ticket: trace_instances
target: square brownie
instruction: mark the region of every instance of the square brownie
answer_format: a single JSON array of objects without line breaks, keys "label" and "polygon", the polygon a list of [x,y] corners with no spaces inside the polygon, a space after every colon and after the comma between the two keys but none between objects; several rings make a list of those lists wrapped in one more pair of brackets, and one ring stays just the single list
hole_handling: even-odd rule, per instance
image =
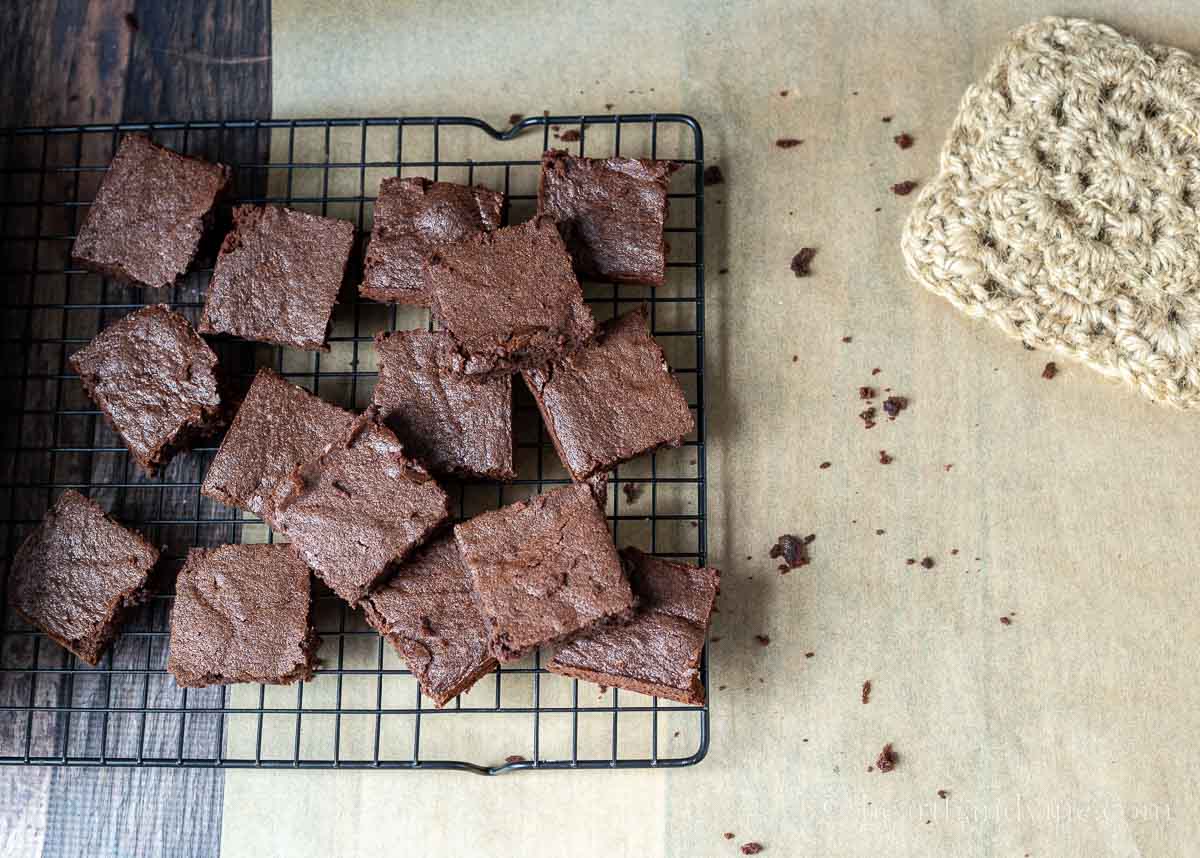
[{"label": "square brownie", "polygon": [[487,627],[491,652],[501,662],[516,661],[540,646],[566,641],[602,623],[629,618],[635,602],[591,485],[580,483],[482,514],[455,527],[455,534]]},{"label": "square brownie", "polygon": [[682,389],[667,365],[664,354],[651,335],[644,307],[603,323],[593,341],[545,369],[525,371],[524,378],[535,399],[559,456],[577,482],[661,447],[679,445],[695,424]]},{"label": "square brownie", "polygon": [[205,475],[201,490],[204,495],[227,505],[261,515],[265,500],[270,497],[277,483],[288,476],[296,466],[318,457],[326,445],[349,427],[354,415],[289,382],[269,368],[262,368],[258,372],[216,454]]},{"label": "square brownie", "polygon": [[72,247],[71,256],[78,265],[144,288],[164,288],[172,285],[178,276],[185,273],[196,253],[203,234],[212,222],[214,207],[230,186],[232,172],[229,167],[186,156],[152,143],[144,134],[124,135]]},{"label": "square brownie", "polygon": [[423,177],[404,178],[390,177],[382,180],[375,203],[373,229],[364,260],[364,278],[359,294],[377,301],[428,305],[430,297],[424,265],[435,250],[476,233],[499,228],[505,195],[480,187],[433,181]]},{"label": "square brownie", "polygon": [[580,637],[558,649],[548,666],[550,671],[581,679],[693,705],[703,705],[706,693],[699,676],[699,665],[715,599],[719,592],[720,571],[657,559],[632,547],[621,550],[621,559],[639,602],[635,617],[627,624],[606,627]]},{"label": "square brownie", "polygon": [[544,365],[574,350],[591,336],[595,324],[574,273],[566,249],[552,219],[539,217],[524,223],[473,236],[437,251],[428,264],[432,311],[452,337],[459,355],[458,371],[470,375],[498,375]]},{"label": "square brownie", "polygon": [[310,577],[308,567],[286,545],[236,544],[209,549],[192,548],[178,576],[170,626],[170,646],[167,668],[181,687],[202,687],[242,682],[286,684],[312,677],[319,643],[310,618]]},{"label": "square brownie", "polygon": [[239,206],[233,211],[234,229],[224,238],[209,287],[199,328],[202,333],[225,333],[245,339],[302,349],[328,351],[327,334],[332,312],[341,286],[354,237],[354,226],[347,221],[324,217],[277,206]]},{"label": "square brownie", "polygon": [[417,458],[433,473],[510,480],[516,477],[513,466],[512,385],[511,375],[477,379],[454,373],[456,353],[450,336],[444,331],[433,332],[415,330],[380,334],[374,339],[380,368],[373,398],[388,426],[398,435],[408,454]]},{"label": "square brownie", "polygon": [[425,468],[407,456],[395,434],[380,422],[377,409],[372,405],[316,458],[296,467],[289,476],[278,483],[262,514],[273,527],[285,534],[308,565],[339,596],[354,606],[378,583],[450,517],[449,498]]},{"label": "square brownie", "polygon": [[386,584],[373,592],[362,604],[367,622],[388,640],[404,660],[418,681],[423,692],[440,708],[455,697],[471,688],[477,680],[498,666],[489,651],[486,627],[474,599],[454,536],[448,532],[415,552]]},{"label": "square brownie", "polygon": [[213,434],[227,423],[227,414],[222,402],[216,355],[185,318],[162,303],[141,308],[105,328],[87,345],[73,354],[69,361],[85,389],[128,448],[138,465],[151,476],[178,451],[188,449],[197,441]]},{"label": "square brownie", "polygon": [[550,150],[543,155],[537,212],[555,217],[580,274],[612,281],[660,286],[665,279],[667,245],[663,237],[668,210],[668,187],[671,174],[680,167],[676,162],[622,158],[594,159],[574,157],[562,151]]},{"label": "square brownie", "polygon": [[7,584],[8,603],[19,615],[87,663],[95,666],[112,640],[126,609],[144,600],[148,575],[160,556],[158,551],[139,535],[111,519],[98,504],[71,489],[63,493],[38,526],[24,541],[14,557]]}]

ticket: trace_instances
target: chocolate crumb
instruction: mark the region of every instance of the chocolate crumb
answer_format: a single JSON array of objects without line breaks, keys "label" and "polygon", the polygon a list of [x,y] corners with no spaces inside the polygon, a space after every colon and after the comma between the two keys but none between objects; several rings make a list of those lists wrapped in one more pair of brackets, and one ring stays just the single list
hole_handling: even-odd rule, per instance
[{"label": "chocolate crumb", "polygon": [[727,274],[729,272],[729,268],[722,268],[718,270],[718,274],[721,275]]},{"label": "chocolate crumb", "polygon": [[794,363],[798,362],[798,355],[793,354],[792,358],[792,362]]},{"label": "chocolate crumb", "polygon": [[1047,362],[1042,372],[1042,378],[1048,380],[1053,379],[1057,373],[1057,365],[1053,362]]},{"label": "chocolate crumb", "polygon": [[871,374],[873,376],[880,374],[881,370],[881,368],[877,367],[872,369]]},{"label": "chocolate crumb", "polygon": [[722,684],[722,685],[717,686],[719,691],[723,691],[727,689],[727,685]]},{"label": "chocolate crumb", "polygon": [[124,22],[127,28],[132,32],[138,32],[140,29],[140,23],[138,18],[132,13],[126,13],[124,16]]},{"label": "chocolate crumb", "polygon": [[915,565],[917,561],[916,560],[915,558],[907,558],[906,561],[906,565]]},{"label": "chocolate crumb", "polygon": [[883,465],[887,465],[893,463],[893,457],[886,452],[886,450],[879,450],[879,463]]},{"label": "chocolate crumb", "polygon": [[936,794],[940,798],[945,800],[948,796],[948,791],[944,789],[939,789]]},{"label": "chocolate crumb", "polygon": [[886,124],[892,122],[894,116],[890,115],[886,115],[882,117],[881,121]]},{"label": "chocolate crumb", "polygon": [[615,106],[614,103],[606,103],[604,106],[606,110],[611,110]]},{"label": "chocolate crumb", "polygon": [[889,396],[883,403],[883,409],[890,419],[894,420],[900,412],[906,409],[909,405],[907,398],[900,396]]},{"label": "chocolate crumb", "polygon": [[736,835],[732,832],[725,832],[723,836],[724,836],[724,838],[728,840],[732,840],[735,836]]},{"label": "chocolate crumb", "polygon": [[771,641],[770,637],[768,635],[758,634],[754,636],[756,641],[760,646],[765,647],[769,645]]},{"label": "chocolate crumb", "polygon": [[852,337],[850,336],[844,336],[840,339],[842,343],[848,343],[852,342]]},{"label": "chocolate crumb", "polygon": [[780,97],[785,97],[788,95],[789,91],[785,89],[779,92]]},{"label": "chocolate crumb", "polygon": [[872,428],[876,425],[875,418],[877,413],[875,408],[872,405],[863,411],[858,415],[864,424],[864,428],[868,429]]},{"label": "chocolate crumb", "polygon": [[831,467],[831,462],[827,461],[823,461],[819,466],[820,469],[827,469]]},{"label": "chocolate crumb", "polygon": [[896,196],[906,196],[916,189],[918,183],[909,179],[892,185],[890,189]]},{"label": "chocolate crumb", "polygon": [[721,636],[713,636],[710,640],[711,643],[715,643],[720,641],[722,639]]},{"label": "chocolate crumb", "polygon": [[817,252],[815,248],[809,247],[805,247],[792,257],[790,268],[797,278],[811,275],[810,266]]},{"label": "chocolate crumb", "polygon": [[505,762],[510,764],[513,763],[525,762],[526,758],[520,755],[510,755],[505,758]]},{"label": "chocolate crumb", "polygon": [[704,186],[710,186],[724,183],[724,177],[720,165],[713,164],[705,168],[703,172],[703,182]]},{"label": "chocolate crumb", "polygon": [[871,680],[867,680],[862,683],[861,700],[862,704],[868,704],[872,688],[872,684]]},{"label": "chocolate crumb", "polygon": [[510,126],[514,126],[521,122],[524,118],[524,115],[519,113],[512,113],[508,118],[508,123]]},{"label": "chocolate crumb", "polygon": [[1010,617],[1006,616],[1000,617],[1000,622],[1004,625],[1011,625],[1012,621]]},{"label": "chocolate crumb", "polygon": [[876,529],[875,532],[876,535],[884,535],[887,531],[883,529]]},{"label": "chocolate crumb", "polygon": [[626,483],[621,486],[627,503],[632,504],[636,502],[641,496],[645,487],[637,483]]},{"label": "chocolate crumb", "polygon": [[789,149],[800,145],[804,142],[802,139],[794,138],[780,138],[775,141],[776,146],[782,149]]},{"label": "chocolate crumb", "polygon": [[959,553],[959,549],[955,548],[950,551],[952,556],[957,556]]},{"label": "chocolate crumb", "polygon": [[810,658],[814,657],[815,653],[810,651],[804,653],[804,657],[806,658]]},{"label": "chocolate crumb", "polygon": [[903,150],[911,148],[914,143],[914,139],[909,133],[901,133],[893,138],[898,147]]},{"label": "chocolate crumb", "polygon": [[949,472],[953,469],[953,464],[946,464],[943,466],[945,472]]},{"label": "chocolate crumb", "polygon": [[885,773],[891,771],[895,768],[897,760],[897,756],[893,749],[892,743],[887,743],[881,751],[876,761],[875,765],[878,770]]},{"label": "chocolate crumb", "polygon": [[681,734],[681,732],[679,731],[675,731],[673,735],[674,738],[678,738]]},{"label": "chocolate crumb", "polygon": [[761,853],[765,848],[760,843],[751,841],[741,845],[741,853],[745,855],[753,855]]},{"label": "chocolate crumb", "polygon": [[927,570],[934,568],[935,562],[932,557],[926,556],[920,561],[920,565]]},{"label": "chocolate crumb", "polygon": [[868,386],[862,386],[858,389],[859,399],[866,400],[873,399],[876,395],[876,391],[872,388]]},{"label": "chocolate crumb", "polygon": [[790,570],[808,565],[810,561],[806,547],[815,540],[815,534],[810,534],[802,538],[789,534],[784,534],[779,537],[776,544],[769,550],[769,557],[773,559],[781,559],[785,562],[779,566],[779,571],[785,573]]},{"label": "chocolate crumb", "polygon": [[576,142],[581,139],[581,135],[579,131],[574,129],[570,129],[565,131],[560,135],[559,139],[564,142]]}]

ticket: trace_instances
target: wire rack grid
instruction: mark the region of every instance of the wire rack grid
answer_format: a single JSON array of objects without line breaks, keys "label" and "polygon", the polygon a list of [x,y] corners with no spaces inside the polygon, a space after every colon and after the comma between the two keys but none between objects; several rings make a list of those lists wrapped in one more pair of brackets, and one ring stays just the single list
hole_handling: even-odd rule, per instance
[{"label": "wire rack grid", "polygon": [[[121,766],[459,769],[484,774],[530,769],[675,767],[695,764],[708,752],[709,710],[592,686],[545,671],[540,655],[499,669],[440,711],[424,701],[409,670],[358,613],[320,588],[313,603],[323,663],[312,681],[288,687],[249,685],[180,690],[165,670],[174,576],[190,547],[275,539],[261,520],[207,499],[198,490],[216,443],[179,455],[154,479],[141,474],[71,372],[66,359],[107,324],[146,303],[166,300],[195,322],[230,206],[218,212],[217,239],[201,249],[196,268],[169,290],[138,290],[80,269],[70,261],[69,248],[122,134],[141,131],[169,147],[233,166],[236,203],[277,203],[355,222],[360,240],[369,233],[375,189],[384,176],[402,175],[481,184],[507,193],[506,222],[519,222],[534,213],[541,151],[552,146],[593,157],[620,155],[680,161],[670,192],[668,280],[659,288],[585,283],[586,298],[599,319],[648,303],[654,332],[688,394],[698,429],[684,444],[622,466],[609,475],[608,517],[616,543],[701,564],[706,562],[702,130],[693,118],[676,114],[533,116],[501,131],[476,118],[448,117],[142,123],[0,130],[0,275],[3,279],[0,386],[6,401],[0,444],[0,520],[4,527],[5,571],[22,539],[65,488],[81,490],[164,549],[152,599],[134,613],[98,667],[88,666],[18,619],[0,600],[0,763]],[[329,353],[306,353],[218,338],[212,341],[228,374],[246,383],[265,364],[329,401],[357,409],[368,404],[377,370],[371,341],[377,332],[431,325],[427,311],[357,300],[358,272],[351,270],[332,325]],[[470,481],[454,484],[460,519],[569,481],[522,386],[516,385],[514,412],[518,480],[505,484]]]}]

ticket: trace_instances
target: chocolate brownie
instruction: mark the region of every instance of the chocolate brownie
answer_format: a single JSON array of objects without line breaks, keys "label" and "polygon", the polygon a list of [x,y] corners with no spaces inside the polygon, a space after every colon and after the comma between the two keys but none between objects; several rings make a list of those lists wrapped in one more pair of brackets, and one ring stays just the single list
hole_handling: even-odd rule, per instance
[{"label": "chocolate brownie", "polygon": [[182,155],[153,143],[145,135],[133,134],[124,136],[72,247],[71,258],[85,268],[143,287],[160,288],[171,286],[179,275],[184,274],[195,255],[202,236],[211,223],[215,205],[227,190],[231,180],[231,168]]},{"label": "chocolate brownie", "polygon": [[184,318],[162,303],[141,308],[105,328],[87,345],[73,354],[69,361],[89,396],[105,415],[141,468],[152,475],[176,453],[219,430],[228,420],[223,406],[215,353]]},{"label": "chocolate brownie", "polygon": [[621,559],[639,602],[636,616],[627,624],[602,628],[559,648],[548,666],[550,671],[581,679],[693,705],[703,705],[706,693],[699,676],[699,664],[720,580],[720,571],[661,560],[632,547],[621,550]]},{"label": "chocolate brownie", "polygon": [[484,188],[434,181],[421,177],[406,178],[390,177],[382,180],[375,203],[373,229],[364,262],[364,279],[359,292],[365,297],[379,301],[428,305],[430,296],[423,265],[437,248],[462,240],[471,234],[497,229],[500,225],[505,195]]},{"label": "chocolate brownie", "polygon": [[192,548],[177,578],[176,596],[171,616],[170,647],[167,668],[181,687],[201,687],[241,682],[287,684],[312,677],[319,640],[310,621],[310,570],[286,545],[236,544],[209,549]]},{"label": "chocolate brownie", "polygon": [[407,456],[395,434],[380,422],[377,409],[372,405],[316,458],[296,467],[288,477],[279,482],[262,513],[272,527],[284,533],[308,565],[336,594],[356,606],[376,584],[450,516],[449,497],[423,467]]},{"label": "chocolate brownie", "polygon": [[404,660],[418,681],[424,694],[434,700],[439,708],[474,685],[477,680],[498,666],[488,649],[487,634],[482,617],[474,601],[456,541],[448,532],[420,549],[398,569],[394,577],[368,597],[362,604],[367,622],[389,641]]},{"label": "chocolate brownie", "polygon": [[593,334],[594,320],[584,301],[566,249],[551,218],[539,217],[522,224],[475,235],[442,249],[429,260],[428,271],[432,292],[431,309],[453,338],[460,361],[458,370],[469,375],[507,374],[516,370],[539,367],[572,351]]},{"label": "chocolate brownie", "polygon": [[354,415],[289,382],[268,367],[258,372],[205,476],[201,489],[203,494],[224,504],[262,515],[265,499],[271,495],[277,483],[291,473],[296,466],[317,457],[328,443],[349,427]]},{"label": "chocolate brownie", "polygon": [[373,397],[389,427],[394,430],[408,452],[434,473],[484,477],[502,480],[513,479],[512,382],[511,375],[477,379],[454,374],[455,350],[449,335],[443,331],[431,332],[415,330],[380,334],[375,339],[380,373]]},{"label": "chocolate brownie", "polygon": [[695,425],[687,400],[665,361],[663,352],[651,335],[645,310],[640,308],[602,324],[593,342],[544,369],[525,371],[524,378],[535,399],[559,456],[576,481],[581,481],[645,453],[664,446],[678,446]]},{"label": "chocolate brownie", "polygon": [[87,663],[95,666],[112,640],[126,608],[143,601],[149,573],[157,561],[160,553],[139,535],[108,517],[99,505],[71,489],[63,493],[38,526],[24,541],[14,557],[7,584],[8,602],[19,615]]},{"label": "chocolate brownie", "polygon": [[239,206],[233,211],[234,227],[223,241],[206,298],[199,329],[204,333],[226,333],[245,339],[310,350],[328,351],[327,331],[353,243],[354,226],[347,221],[324,217],[277,206]]},{"label": "chocolate brownie", "polygon": [[454,528],[456,537],[487,627],[491,652],[501,662],[515,661],[540,646],[568,640],[602,623],[626,619],[632,614],[634,600],[600,508],[589,484],[580,483],[482,514]]},{"label": "chocolate brownie", "polygon": [[667,245],[663,238],[668,209],[668,187],[670,176],[680,166],[673,162],[623,158],[593,159],[575,157],[556,149],[543,154],[537,212],[555,217],[580,274],[617,282],[662,285],[665,279]]}]

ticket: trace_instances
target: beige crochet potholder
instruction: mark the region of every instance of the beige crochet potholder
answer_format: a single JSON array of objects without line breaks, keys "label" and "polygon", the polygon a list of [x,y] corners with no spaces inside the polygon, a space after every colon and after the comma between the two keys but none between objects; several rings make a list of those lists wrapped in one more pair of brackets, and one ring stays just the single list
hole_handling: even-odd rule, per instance
[{"label": "beige crochet potholder", "polygon": [[1200,66],[1189,53],[1157,45],[1143,46],[1108,27],[1084,20],[1049,18],[1017,30],[982,82],[968,88],[940,159],[940,173],[922,192],[904,229],[902,248],[908,269],[917,280],[971,316],[986,318],[1031,346],[1056,350],[1134,386],[1150,399],[1189,409],[1200,407],[1200,93]]}]

